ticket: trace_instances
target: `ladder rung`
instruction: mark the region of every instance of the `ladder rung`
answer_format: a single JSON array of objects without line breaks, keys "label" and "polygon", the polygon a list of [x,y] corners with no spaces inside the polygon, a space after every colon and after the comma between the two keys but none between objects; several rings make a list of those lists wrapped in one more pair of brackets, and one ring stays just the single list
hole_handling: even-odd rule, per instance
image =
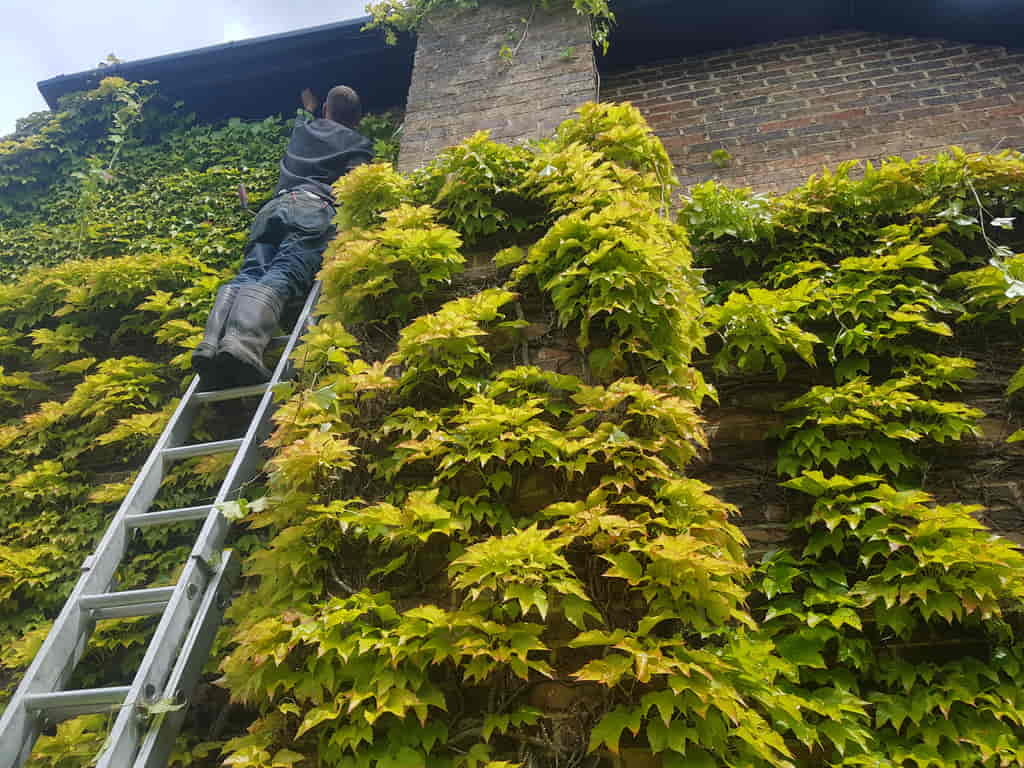
[{"label": "ladder rung", "polygon": [[122,618],[158,615],[162,612],[173,595],[175,587],[166,587],[132,590],[83,596],[79,601],[80,608],[93,612],[93,617],[97,619]]},{"label": "ladder rung", "polygon": [[183,522],[203,520],[207,517],[212,509],[212,505],[197,506],[137,514],[125,515],[124,520],[126,525],[129,529],[140,528]]},{"label": "ladder rung", "polygon": [[281,336],[273,337],[268,344],[268,348],[272,349],[282,347],[286,345],[290,339],[290,335],[283,335]]},{"label": "ladder rung", "polygon": [[206,403],[223,401],[258,396],[262,396],[268,387],[267,383],[262,383],[250,386],[200,392],[193,395],[193,400],[198,403]]},{"label": "ladder rung", "polygon": [[236,451],[243,445],[243,438],[195,444],[166,449],[162,450],[162,455],[166,460],[175,461],[200,456]]},{"label": "ladder rung", "polygon": [[81,715],[107,712],[122,705],[130,691],[130,686],[111,687],[75,690],[41,694],[27,694],[24,698],[24,703],[27,710],[45,714],[49,720],[58,721]]}]

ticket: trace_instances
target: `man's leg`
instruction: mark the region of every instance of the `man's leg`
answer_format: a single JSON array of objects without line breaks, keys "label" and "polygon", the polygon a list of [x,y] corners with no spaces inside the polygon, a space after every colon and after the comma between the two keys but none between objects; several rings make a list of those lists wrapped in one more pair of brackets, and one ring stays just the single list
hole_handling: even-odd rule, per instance
[{"label": "man's leg", "polygon": [[219,289],[215,302],[207,321],[203,339],[192,353],[192,367],[200,376],[204,389],[218,389],[234,385],[234,377],[231,370],[226,370],[216,361],[220,343],[243,286],[257,283],[264,277],[275,256],[279,239],[288,231],[282,217],[286,207],[281,199],[273,198],[261,208],[252,224],[246,245],[242,265],[237,275],[228,283]]},{"label": "man's leg", "polygon": [[282,207],[281,218],[288,226],[281,238],[277,251],[261,281],[263,285],[270,287],[285,301],[305,298],[311,288],[316,275],[321,266],[322,254],[333,234],[334,208],[320,198],[302,193],[290,195],[286,205]]},{"label": "man's leg", "polygon": [[239,286],[237,296],[218,347],[216,366],[235,386],[244,386],[268,381],[272,372],[263,365],[263,353],[277,327],[284,303],[274,290],[257,281]]},{"label": "man's leg", "polygon": [[334,209],[316,198],[298,193],[282,196],[275,218],[283,224],[283,235],[269,264],[259,281],[242,285],[218,349],[217,365],[235,371],[235,383],[241,385],[267,381],[272,373],[263,365],[263,352],[277,326],[285,304],[292,298],[304,298],[310,289],[320,264],[322,253],[326,246]]},{"label": "man's leg", "polygon": [[220,287],[206,323],[203,339],[192,352],[192,368],[201,377],[203,389],[220,389],[231,384],[222,373],[215,361],[221,339],[241,286],[259,281],[264,275],[276,252],[276,247],[268,243],[250,243],[246,251],[242,267],[237,276],[230,282]]},{"label": "man's leg", "polygon": [[312,240],[306,236],[294,235],[285,238],[278,250],[273,262],[261,281],[242,285],[218,348],[217,365],[225,370],[234,370],[234,383],[240,386],[269,380],[272,372],[263,365],[263,353],[278,324],[285,305],[291,299],[305,297],[312,285],[326,244],[321,236]]},{"label": "man's leg", "polygon": [[264,277],[276,254],[277,245],[271,242],[250,242],[245,253],[242,265],[236,277],[232,279],[231,284],[238,285],[260,281]]},{"label": "man's leg", "polygon": [[288,232],[283,217],[286,212],[285,201],[279,198],[273,198],[262,207],[253,221],[245,248],[242,266],[231,284],[240,285],[260,281],[265,275],[273,260],[282,237]]},{"label": "man's leg", "polygon": [[260,283],[273,290],[285,302],[304,299],[311,288],[322,263],[322,255],[327,246],[328,238],[323,234],[312,236],[302,233],[293,233],[285,237]]}]

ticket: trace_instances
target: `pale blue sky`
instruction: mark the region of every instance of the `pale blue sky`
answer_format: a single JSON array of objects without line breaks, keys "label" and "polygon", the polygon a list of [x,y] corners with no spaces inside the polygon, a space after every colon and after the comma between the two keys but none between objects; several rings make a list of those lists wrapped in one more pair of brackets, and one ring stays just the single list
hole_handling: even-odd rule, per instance
[{"label": "pale blue sky", "polygon": [[365,0],[90,0],[0,0],[3,22],[0,32],[0,137],[12,131],[17,118],[47,107],[36,87],[36,82],[60,74],[68,74],[93,68],[111,52],[124,60],[134,60],[229,41],[334,22],[364,15]]}]

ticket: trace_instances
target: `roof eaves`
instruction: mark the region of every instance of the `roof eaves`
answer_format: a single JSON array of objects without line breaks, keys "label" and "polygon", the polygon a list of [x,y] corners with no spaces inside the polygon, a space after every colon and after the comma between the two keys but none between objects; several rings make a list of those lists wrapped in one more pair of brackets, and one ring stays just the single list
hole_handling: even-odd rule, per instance
[{"label": "roof eaves", "polygon": [[274,52],[282,53],[320,36],[355,36],[371,20],[369,15],[357,18],[242,40],[223,43],[100,67],[75,73],[58,75],[38,82],[37,87],[51,109],[55,109],[59,98],[70,91],[83,90],[106,76],[121,76],[132,79],[134,75],[144,71],[203,58],[231,58],[232,54],[255,53],[261,49],[263,54]]}]

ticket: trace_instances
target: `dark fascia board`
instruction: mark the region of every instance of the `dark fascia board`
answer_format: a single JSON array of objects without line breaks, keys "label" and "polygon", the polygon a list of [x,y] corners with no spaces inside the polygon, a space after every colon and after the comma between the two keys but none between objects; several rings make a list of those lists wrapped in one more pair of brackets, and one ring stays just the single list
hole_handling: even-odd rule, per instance
[{"label": "dark fascia board", "polygon": [[[1020,12],[1021,0],[771,0],[716,0],[712,4],[688,0],[611,0],[618,19],[609,55],[601,60],[602,70],[642,64],[661,58],[701,55],[712,51],[852,27],[882,34],[912,35],[1017,47],[1024,43],[1024,13]],[[410,35],[402,38],[396,48],[387,45],[380,31],[362,32],[366,17],[113,65],[41,81],[37,87],[52,109],[62,95],[94,87],[103,77],[115,75],[134,80],[159,80],[167,93],[213,102],[234,85],[254,90],[240,114],[266,114],[267,107],[260,107],[258,92],[270,76],[282,87],[293,88],[298,75],[315,66],[343,77],[351,73],[365,92],[378,94],[389,103],[368,106],[394,106],[403,102],[411,71],[414,41]],[[206,114],[216,118],[217,108],[211,107]]]},{"label": "dark fascia board", "polygon": [[387,46],[380,31],[363,32],[362,27],[370,20],[369,16],[239,41],[234,41],[181,52],[121,63],[76,73],[58,76],[39,82],[37,86],[50,108],[55,110],[61,95],[94,87],[103,77],[118,76],[133,80],[158,80],[170,83],[182,78],[196,77],[197,82],[177,84],[196,86],[222,82],[238,81],[238,71],[254,64],[249,77],[258,77],[262,67],[276,70],[294,54],[298,63],[311,59],[311,51],[319,49],[322,63],[323,51],[329,51],[330,61],[336,66],[346,61],[357,62],[368,56],[379,55],[390,58],[410,54],[412,45],[411,38],[400,39],[397,49]]},{"label": "dark fascia board", "polygon": [[1020,0],[898,0],[852,0],[856,25],[866,31],[924,37],[940,37],[956,41],[1004,46],[1018,49],[1024,46],[1024,6]]},{"label": "dark fascia board", "polygon": [[611,4],[617,20],[608,54],[601,61],[601,66],[610,70],[647,63],[659,59],[698,56],[724,49],[740,48],[781,39],[825,32],[851,27],[850,0],[715,0],[709,3],[674,0],[619,0]]},{"label": "dark fascia board", "polygon": [[612,44],[607,56],[601,59],[601,68],[613,71],[662,59],[704,55],[717,50],[741,48],[755,44],[846,29],[893,35],[923,37],[1018,48],[1024,46],[1024,13],[1021,0],[714,0],[711,4],[694,0],[611,0],[619,23],[612,32]]}]

